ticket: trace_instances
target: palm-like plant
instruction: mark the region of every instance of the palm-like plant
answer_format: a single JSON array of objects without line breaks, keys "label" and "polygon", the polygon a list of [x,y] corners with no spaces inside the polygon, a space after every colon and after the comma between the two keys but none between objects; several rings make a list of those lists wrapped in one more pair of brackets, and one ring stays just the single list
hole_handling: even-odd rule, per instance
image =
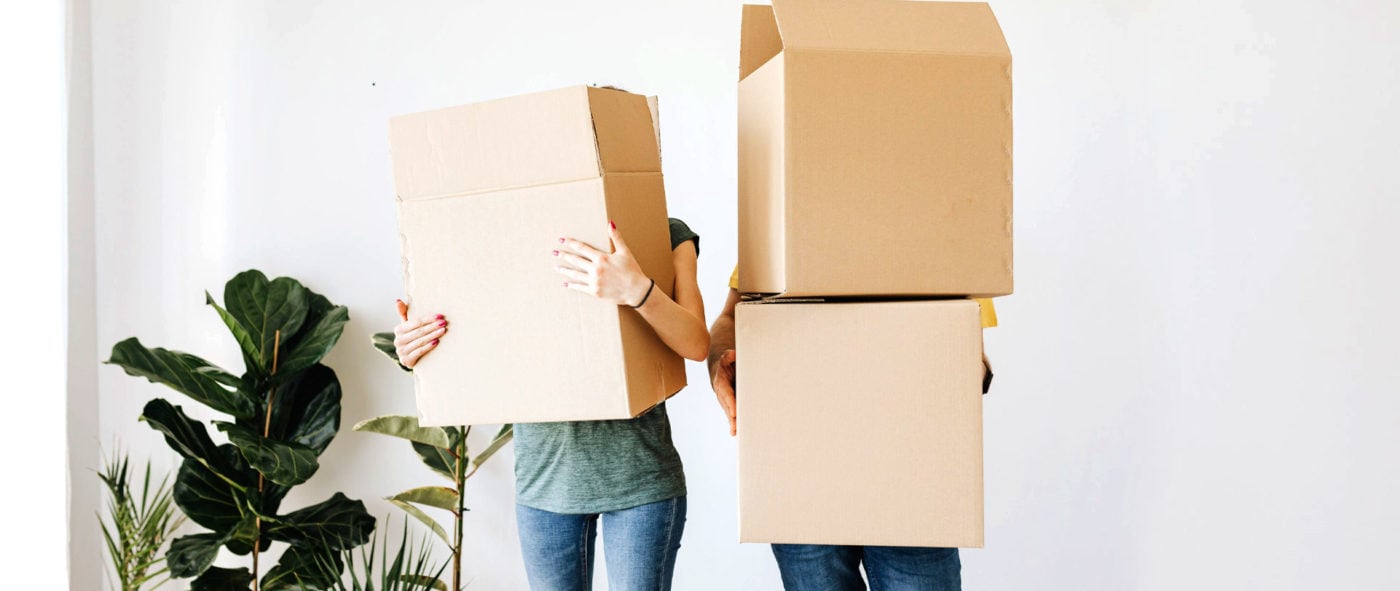
[{"label": "palm-like plant", "polygon": [[[321,572],[321,578],[331,582],[326,586],[307,587],[319,591],[399,591],[422,590],[448,591],[440,577],[448,564],[444,563],[435,565],[426,539],[413,543],[409,538],[406,518],[402,537],[391,559],[387,533],[383,534],[384,546],[378,550],[379,539],[375,538],[366,546],[361,546],[358,550],[348,549],[342,550],[338,556],[324,554],[317,557],[316,563]],[[343,573],[340,566],[343,562],[344,566]],[[376,558],[379,566],[376,570]]]},{"label": "palm-like plant", "polygon": [[140,591],[158,588],[169,581],[168,568],[161,565],[164,559],[158,552],[185,520],[173,504],[168,475],[153,483],[151,463],[147,460],[139,491],[133,490],[128,456],[118,448],[104,460],[103,471],[97,474],[107,488],[107,517],[98,516],[113,571],[111,583],[123,591]]}]

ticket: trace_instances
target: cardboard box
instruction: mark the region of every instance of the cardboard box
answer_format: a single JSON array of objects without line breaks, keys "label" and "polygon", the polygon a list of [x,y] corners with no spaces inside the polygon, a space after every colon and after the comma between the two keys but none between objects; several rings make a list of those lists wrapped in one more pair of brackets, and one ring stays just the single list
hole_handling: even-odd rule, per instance
[{"label": "cardboard box", "polygon": [[666,346],[636,312],[563,287],[563,278],[554,271],[559,237],[574,237],[605,251],[611,250],[606,224],[613,219],[644,270],[669,296],[674,276],[656,127],[646,97],[621,91],[580,86],[392,118],[390,134],[403,256],[404,286],[413,313],[443,313],[449,321],[449,334],[414,370],[418,406],[423,424],[439,425],[631,418],[667,399],[686,385],[683,360]]},{"label": "cardboard box", "polygon": [[741,292],[794,296],[955,295],[996,296],[1012,293],[1012,172],[1011,55],[994,16],[987,4],[894,0],[773,0],[773,7],[748,5],[743,8],[738,104],[739,252]]},{"label": "cardboard box", "polygon": [[978,304],[967,299],[865,303],[740,303],[736,319],[740,539],[745,542],[942,547],[982,547],[983,541],[982,402],[982,343]]}]

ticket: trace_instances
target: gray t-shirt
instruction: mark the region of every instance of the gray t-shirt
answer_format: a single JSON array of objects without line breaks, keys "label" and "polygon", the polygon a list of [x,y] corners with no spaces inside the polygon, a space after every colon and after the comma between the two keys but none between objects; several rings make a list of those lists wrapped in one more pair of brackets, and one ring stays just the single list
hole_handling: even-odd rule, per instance
[{"label": "gray t-shirt", "polygon": [[[533,508],[559,513],[585,514],[609,512],[673,498],[686,494],[682,462],[673,444],[666,406],[662,403],[634,419],[517,424],[514,428],[516,492],[517,503]],[[698,252],[699,238],[684,222],[671,217],[670,232],[673,249],[692,240]]]}]

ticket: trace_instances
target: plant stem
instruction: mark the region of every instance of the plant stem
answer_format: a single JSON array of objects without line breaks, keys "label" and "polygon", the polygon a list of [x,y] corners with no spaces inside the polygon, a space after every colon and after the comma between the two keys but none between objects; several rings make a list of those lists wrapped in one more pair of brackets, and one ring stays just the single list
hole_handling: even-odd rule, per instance
[{"label": "plant stem", "polygon": [[[252,591],[259,591],[259,548],[261,541],[261,516],[255,516],[255,538],[252,550],[252,568],[253,584]],[[265,414],[263,437],[265,439],[270,436],[270,424],[275,398],[275,382],[269,386],[267,401],[267,408]],[[270,376],[275,376],[277,369],[280,346],[280,328],[274,333],[274,352]],[[259,503],[261,505],[265,484],[264,476],[260,473],[258,481]],[[260,510],[264,509],[260,505]]]},{"label": "plant stem", "polygon": [[470,427],[462,427],[463,432],[457,446],[455,475],[457,488],[457,506],[454,515],[455,524],[454,543],[452,548],[453,562],[453,591],[461,591],[460,581],[464,503],[464,485],[466,477],[464,470],[464,463],[467,450],[467,437]]}]

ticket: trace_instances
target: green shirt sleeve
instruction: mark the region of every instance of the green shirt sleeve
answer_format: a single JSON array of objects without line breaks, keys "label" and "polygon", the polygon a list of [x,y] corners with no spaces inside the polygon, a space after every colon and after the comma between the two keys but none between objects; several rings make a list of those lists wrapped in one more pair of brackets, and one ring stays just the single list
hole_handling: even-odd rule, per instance
[{"label": "green shirt sleeve", "polygon": [[686,223],[679,219],[675,218],[669,218],[669,222],[672,251],[685,242],[690,241],[694,241],[696,250],[698,257],[700,244],[700,237]]}]

